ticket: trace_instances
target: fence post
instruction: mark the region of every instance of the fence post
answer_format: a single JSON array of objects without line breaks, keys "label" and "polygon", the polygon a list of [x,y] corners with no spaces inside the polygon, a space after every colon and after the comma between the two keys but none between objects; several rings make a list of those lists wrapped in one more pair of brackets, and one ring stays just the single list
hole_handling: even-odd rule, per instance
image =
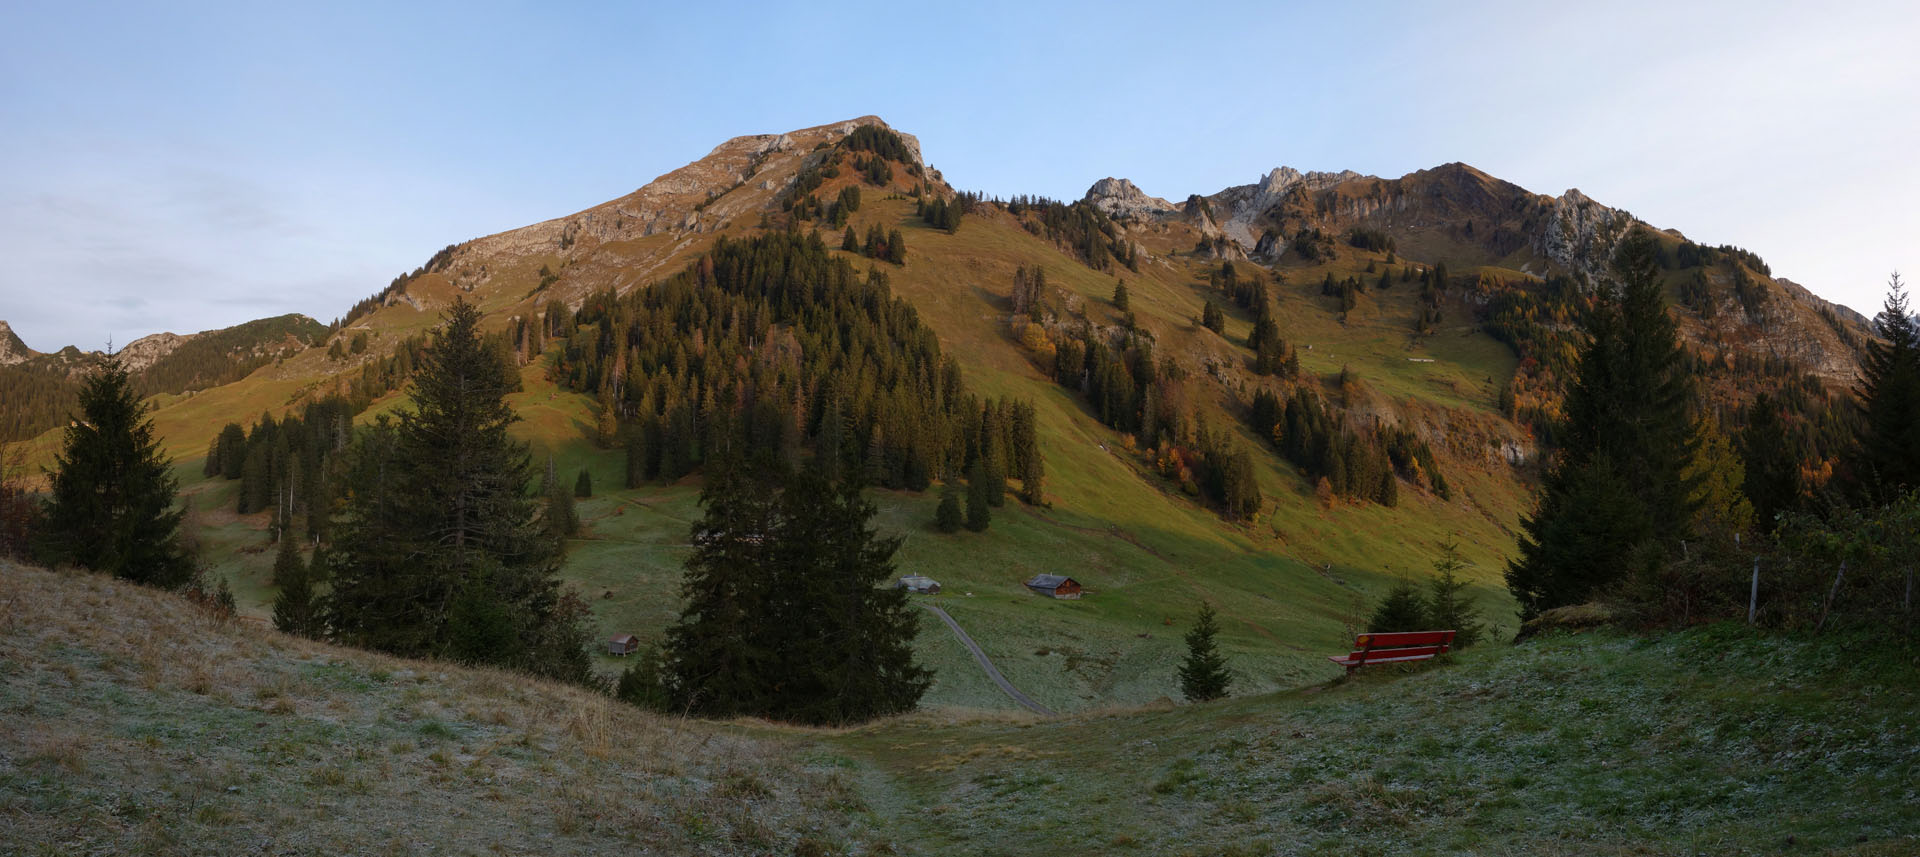
[{"label": "fence post", "polygon": [[1749,625],[1754,624],[1757,608],[1757,596],[1760,566],[1760,559],[1756,556],[1754,560],[1750,596],[1749,610],[1747,620]]},{"label": "fence post", "polygon": [[1820,619],[1816,626],[1816,634],[1822,630],[1827,619],[1836,596],[1846,568],[1846,561],[1841,562],[1837,571],[1835,580],[1830,588],[1830,592]]}]

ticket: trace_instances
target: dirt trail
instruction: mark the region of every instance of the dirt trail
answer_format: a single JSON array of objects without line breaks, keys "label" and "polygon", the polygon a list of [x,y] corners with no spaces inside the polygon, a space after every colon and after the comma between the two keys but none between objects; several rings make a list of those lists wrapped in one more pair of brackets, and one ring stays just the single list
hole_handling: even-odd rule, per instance
[{"label": "dirt trail", "polygon": [[1035,713],[1045,716],[1058,716],[1056,712],[1040,704],[1012,685],[991,662],[982,650],[945,610],[937,606],[923,602],[921,605],[935,614],[950,628],[965,648],[969,650],[991,680],[1014,701]]}]

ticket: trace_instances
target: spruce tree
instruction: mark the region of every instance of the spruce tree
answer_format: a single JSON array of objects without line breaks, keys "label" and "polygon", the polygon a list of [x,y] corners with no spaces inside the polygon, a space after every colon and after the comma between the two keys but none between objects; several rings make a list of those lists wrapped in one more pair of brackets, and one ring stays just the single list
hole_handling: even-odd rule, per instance
[{"label": "spruce tree", "polygon": [[935,525],[940,532],[947,533],[957,532],[963,526],[964,518],[958,492],[949,490],[943,493],[941,500],[936,510]]},{"label": "spruce tree", "polygon": [[1506,579],[1528,618],[1546,609],[1582,602],[1627,575],[1642,572],[1677,552],[1695,523],[1697,482],[1686,471],[1695,451],[1696,429],[1688,412],[1692,395],[1674,320],[1668,314],[1651,239],[1638,232],[1623,243],[1613,262],[1619,292],[1602,297],[1586,319],[1586,340],[1565,406],[1566,418],[1559,435],[1564,444],[1544,483],[1535,513],[1523,520],[1519,556],[1509,564]]},{"label": "spruce tree", "polygon": [[313,587],[313,576],[307,563],[302,562],[297,552],[292,547],[294,540],[283,536],[274,569],[274,579],[280,590],[273,603],[273,623],[281,632],[318,638],[324,630],[320,623],[319,607]]},{"label": "spruce tree", "polygon": [[1476,609],[1464,593],[1467,583],[1457,575],[1467,564],[1459,553],[1457,543],[1449,543],[1441,545],[1441,556],[1433,562],[1434,577],[1429,581],[1429,593],[1425,606],[1426,617],[1433,630],[1455,630],[1453,648],[1464,648],[1474,644],[1485,634],[1485,628]]},{"label": "spruce tree", "polygon": [[774,565],[772,537],[778,521],[778,502],[764,476],[747,472],[746,465],[718,462],[708,472],[700,500],[704,514],[691,528],[692,553],[686,562],[681,591],[683,607],[678,621],[667,630],[662,649],[663,692],[673,709],[713,717],[733,717],[770,711],[773,673],[777,668],[776,641],[768,638],[765,622],[775,594],[769,569]]},{"label": "spruce tree", "polygon": [[1179,678],[1183,696],[1190,702],[1202,702],[1223,698],[1229,695],[1233,677],[1226,666],[1225,656],[1218,651],[1216,636],[1219,630],[1215,610],[1203,602],[1193,627],[1184,636],[1189,652],[1179,671]]},{"label": "spruce tree", "polygon": [[1739,452],[1746,466],[1742,490],[1753,506],[1755,520],[1762,531],[1771,532],[1777,523],[1779,515],[1797,506],[1800,492],[1800,458],[1787,433],[1775,400],[1763,393],[1755,397],[1748,410],[1746,424],[1739,436]]},{"label": "spruce tree", "polygon": [[[561,595],[557,576],[561,546],[541,525],[538,501],[527,491],[532,472],[527,447],[508,438],[507,427],[517,418],[504,398],[509,385],[503,365],[478,337],[479,310],[461,299],[449,310],[422,358],[410,397],[411,408],[400,412],[396,423],[378,423],[357,442],[348,469],[345,511],[330,560],[333,582],[326,617],[336,640],[407,656],[437,655],[525,669],[566,680],[586,680],[590,673],[576,608]],[[470,631],[473,620],[497,609],[508,617],[512,632],[499,647],[475,652],[470,633],[456,642],[448,632],[456,614]]]},{"label": "spruce tree", "polygon": [[591,477],[589,471],[583,468],[578,475],[575,484],[573,497],[584,499],[593,497]]},{"label": "spruce tree", "polygon": [[918,631],[917,618],[904,590],[885,585],[897,577],[893,557],[900,544],[899,537],[881,537],[870,528],[877,508],[862,498],[858,482],[831,483],[816,472],[803,470],[786,478],[780,501],[780,523],[773,541],[774,611],[761,621],[785,640],[777,647],[779,666],[768,680],[774,683],[773,709],[765,714],[781,720],[823,725],[856,723],[913,709],[930,684],[931,673],[915,663],[912,643]]},{"label": "spruce tree", "polygon": [[1863,416],[1848,462],[1857,495],[1867,502],[1885,502],[1902,492],[1920,486],[1920,334],[1910,309],[1905,288],[1897,273],[1891,277],[1887,299],[1873,323],[1880,340],[1868,342],[1856,394]]},{"label": "spruce tree", "polygon": [[129,374],[115,356],[110,356],[83,381],[78,398],[79,410],[64,433],[63,446],[49,475],[50,489],[37,533],[41,558],[50,564],[69,563],[148,585],[174,589],[187,583],[195,573],[192,561],[179,546],[181,511],[175,508],[176,482],[160,449],[144,405],[133,389]]},{"label": "spruce tree", "polygon": [[1202,316],[1202,326],[1207,329],[1217,334],[1222,333],[1224,326],[1224,313],[1213,301],[1209,300],[1204,304]]},{"label": "spruce tree", "polygon": [[305,566],[295,545],[296,539],[283,532],[277,540],[278,546],[271,574],[271,583],[276,586],[284,586],[287,582],[305,570]]},{"label": "spruce tree", "polygon": [[968,471],[965,525],[967,529],[976,532],[983,532],[989,527],[991,520],[990,484],[985,469],[977,459],[975,463]]},{"label": "spruce tree", "polygon": [[1692,488],[1690,499],[1696,515],[1693,531],[1705,535],[1718,535],[1727,538],[1750,529],[1754,519],[1754,508],[1742,490],[1745,479],[1745,465],[1715,421],[1708,419],[1699,423],[1695,444],[1695,453],[1683,471]]},{"label": "spruce tree", "polygon": [[1129,293],[1124,281],[1116,285],[1112,298],[1112,303],[1115,308],[1123,312],[1130,308]]},{"label": "spruce tree", "polygon": [[575,494],[557,485],[548,491],[546,507],[543,517],[548,533],[557,540],[563,540],[577,534],[580,527],[575,501]]},{"label": "spruce tree", "polygon": [[869,527],[876,508],[862,499],[856,482],[831,483],[817,469],[785,474],[776,459],[756,452],[748,461],[717,461],[702,495],[703,517],[693,528],[694,551],[682,586],[685,605],[680,620],[669,629],[661,654],[659,695],[673,709],[720,717],[751,715],[812,724],[847,724],[912,709],[929,684],[929,674],[913,662],[912,643],[918,624],[903,591],[881,585],[895,576],[892,558],[900,540],[879,537]]},{"label": "spruce tree", "polygon": [[1381,601],[1370,618],[1366,631],[1383,633],[1430,630],[1428,604],[1426,599],[1411,581],[1403,578]]}]

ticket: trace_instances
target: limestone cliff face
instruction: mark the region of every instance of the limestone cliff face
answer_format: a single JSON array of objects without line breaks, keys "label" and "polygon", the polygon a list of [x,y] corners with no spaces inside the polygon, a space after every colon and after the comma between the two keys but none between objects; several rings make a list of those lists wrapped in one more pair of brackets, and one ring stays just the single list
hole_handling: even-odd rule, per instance
[{"label": "limestone cliff face", "polygon": [[1149,196],[1128,179],[1108,177],[1095,182],[1085,194],[1084,199],[1115,219],[1136,219],[1166,215],[1177,210],[1175,205],[1163,199]]},{"label": "limestone cliff face", "polygon": [[181,335],[167,332],[148,335],[135,340],[120,349],[116,353],[123,367],[131,372],[137,372],[150,366],[194,337],[194,335]]},{"label": "limestone cliff face", "polygon": [[26,361],[38,354],[29,349],[5,321],[0,321],[0,365],[10,365]]},{"label": "limestone cliff face", "polygon": [[1244,251],[1253,251],[1266,230],[1263,221],[1268,212],[1284,206],[1290,198],[1305,192],[1322,191],[1347,181],[1364,178],[1353,171],[1304,173],[1289,167],[1282,166],[1274,169],[1257,182],[1228,188],[1207,198],[1223,234],[1237,244]]}]

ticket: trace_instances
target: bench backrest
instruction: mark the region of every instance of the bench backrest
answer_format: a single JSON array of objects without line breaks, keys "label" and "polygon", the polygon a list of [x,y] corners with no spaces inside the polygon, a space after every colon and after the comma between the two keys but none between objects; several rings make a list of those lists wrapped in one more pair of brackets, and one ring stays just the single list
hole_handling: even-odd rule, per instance
[{"label": "bench backrest", "polygon": [[1426,659],[1450,651],[1456,631],[1439,631],[1367,633],[1356,636],[1357,650],[1349,657],[1356,665],[1371,661]]},{"label": "bench backrest", "polygon": [[1455,636],[1455,630],[1441,631],[1393,632],[1370,632],[1357,635],[1355,643],[1356,647],[1363,649],[1372,649],[1439,645],[1450,646]]}]

